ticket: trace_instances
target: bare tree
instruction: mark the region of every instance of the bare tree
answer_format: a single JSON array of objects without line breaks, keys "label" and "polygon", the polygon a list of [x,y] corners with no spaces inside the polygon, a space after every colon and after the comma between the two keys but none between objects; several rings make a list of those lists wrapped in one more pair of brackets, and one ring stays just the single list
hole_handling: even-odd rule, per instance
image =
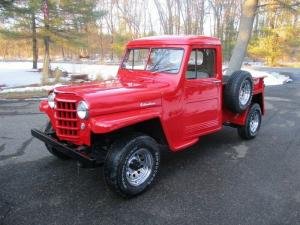
[{"label": "bare tree", "polygon": [[114,42],[114,38],[116,30],[116,16],[114,11],[115,9],[115,2],[110,0],[106,0],[101,3],[105,6],[103,8],[108,12],[104,18],[106,23],[107,29],[110,35],[110,51],[111,49],[110,55],[110,59],[113,60],[114,58],[114,51],[113,46]]},{"label": "bare tree", "polygon": [[161,26],[163,30],[164,34],[169,34],[169,28],[167,15],[166,11],[161,3],[162,2],[158,0],[154,0],[154,1],[157,11],[160,21]]},{"label": "bare tree", "polygon": [[203,34],[203,29],[205,10],[205,0],[200,0],[196,1],[190,0],[163,0],[165,1],[154,0],[161,27],[164,34]]},{"label": "bare tree", "polygon": [[239,27],[239,31],[237,41],[232,54],[229,64],[228,69],[226,72],[228,75],[235,71],[240,69],[246,53],[247,48],[251,35],[253,26],[253,22],[255,17],[255,13],[257,8],[258,0],[245,0],[243,5],[241,18]]},{"label": "bare tree", "polygon": [[140,35],[146,31],[142,32],[142,27],[146,27],[147,26],[145,21],[146,19],[145,12],[149,11],[148,10],[148,5],[146,0],[145,2],[138,0],[116,0],[116,4],[119,11],[122,19],[129,29],[129,33],[132,34],[132,38],[136,38],[140,36]]}]

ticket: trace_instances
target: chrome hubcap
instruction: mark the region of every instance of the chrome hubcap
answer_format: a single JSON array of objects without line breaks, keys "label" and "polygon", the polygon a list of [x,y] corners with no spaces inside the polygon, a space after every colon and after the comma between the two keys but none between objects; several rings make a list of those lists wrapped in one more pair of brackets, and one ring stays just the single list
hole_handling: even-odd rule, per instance
[{"label": "chrome hubcap", "polygon": [[251,133],[255,133],[257,131],[259,124],[259,114],[256,110],[256,112],[252,113],[250,117],[250,129]]},{"label": "chrome hubcap", "polygon": [[126,164],[126,178],[129,183],[133,186],[138,186],[145,182],[150,175],[152,170],[153,162],[153,157],[151,153],[146,149],[142,148],[133,153],[130,157]]},{"label": "chrome hubcap", "polygon": [[251,92],[251,87],[250,82],[249,80],[245,80],[242,84],[240,89],[239,96],[239,101],[241,105],[246,105],[250,98]]}]

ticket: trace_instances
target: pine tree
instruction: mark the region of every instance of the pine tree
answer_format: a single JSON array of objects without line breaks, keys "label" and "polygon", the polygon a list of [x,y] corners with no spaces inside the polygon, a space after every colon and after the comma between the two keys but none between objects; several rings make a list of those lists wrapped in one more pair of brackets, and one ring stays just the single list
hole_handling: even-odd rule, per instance
[{"label": "pine tree", "polygon": [[49,74],[50,62],[50,51],[51,45],[65,45],[79,48],[82,47],[86,47],[85,40],[87,30],[89,23],[94,23],[104,15],[104,11],[95,11],[97,0],[87,0],[83,1],[77,0],[14,0],[16,1],[8,0],[0,2],[0,17],[9,22],[10,26],[0,30],[1,34],[14,39],[21,38],[32,38],[33,69],[37,67],[38,53],[37,45],[38,39],[42,40],[44,45],[44,54],[43,75],[42,82],[47,83]]},{"label": "pine tree", "polygon": [[0,17],[5,21],[9,21],[9,22],[13,21],[13,25],[8,28],[0,30],[1,34],[7,37],[15,39],[32,39],[32,46],[33,64],[33,68],[36,69],[37,67],[38,56],[37,41],[37,31],[36,16],[39,10],[40,0],[35,0],[23,1],[21,0],[17,1],[8,0],[0,2]]}]

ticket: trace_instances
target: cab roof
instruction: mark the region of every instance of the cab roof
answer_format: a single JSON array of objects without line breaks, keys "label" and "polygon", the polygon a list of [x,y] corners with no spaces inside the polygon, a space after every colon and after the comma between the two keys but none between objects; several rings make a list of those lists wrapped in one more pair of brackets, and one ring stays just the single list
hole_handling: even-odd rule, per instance
[{"label": "cab roof", "polygon": [[129,47],[150,45],[148,46],[155,45],[189,45],[202,44],[217,45],[221,45],[221,43],[219,39],[214,37],[205,36],[189,35],[175,36],[177,35],[166,35],[162,36],[153,36],[136,39],[128,42],[127,46]]}]

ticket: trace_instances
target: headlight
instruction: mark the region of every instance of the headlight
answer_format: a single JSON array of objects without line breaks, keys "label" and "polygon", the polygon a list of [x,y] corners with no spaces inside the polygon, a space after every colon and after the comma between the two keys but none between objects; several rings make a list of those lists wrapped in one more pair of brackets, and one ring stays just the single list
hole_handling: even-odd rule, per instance
[{"label": "headlight", "polygon": [[84,101],[80,101],[77,106],[77,114],[80,119],[84,119],[88,118],[88,108],[87,104]]},{"label": "headlight", "polygon": [[48,96],[48,103],[51,108],[54,108],[55,106],[55,100],[54,102],[55,97],[55,93],[53,92],[51,92]]}]

